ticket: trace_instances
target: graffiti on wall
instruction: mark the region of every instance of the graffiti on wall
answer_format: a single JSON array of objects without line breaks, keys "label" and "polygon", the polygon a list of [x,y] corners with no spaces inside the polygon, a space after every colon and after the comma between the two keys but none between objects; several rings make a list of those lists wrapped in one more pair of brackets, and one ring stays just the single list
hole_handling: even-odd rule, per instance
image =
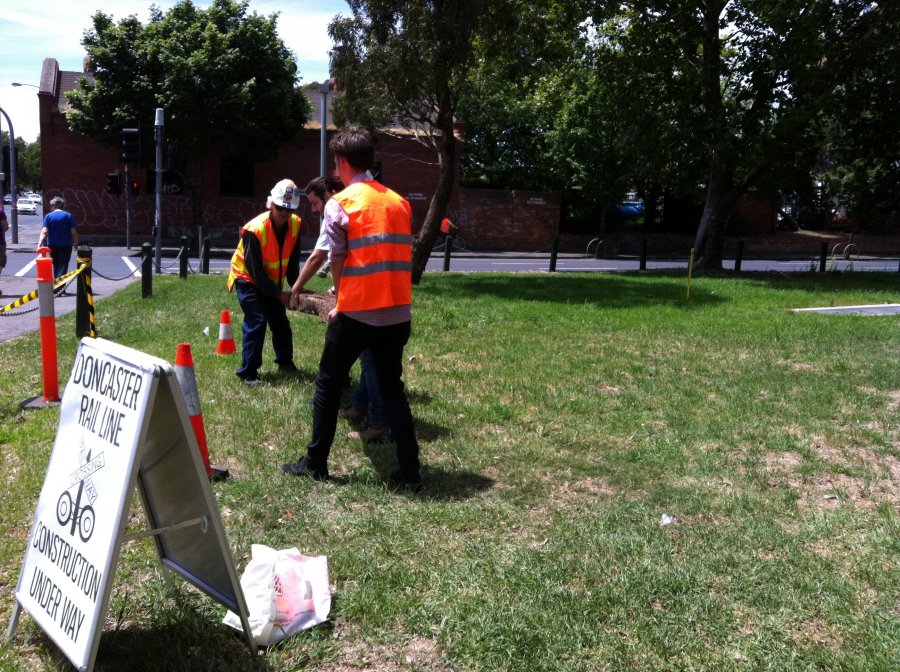
[{"label": "graffiti on wall", "polygon": [[[58,195],[65,199],[67,208],[75,217],[83,234],[114,235],[125,235],[126,228],[125,196],[110,195],[104,190],[78,189],[65,189],[60,192],[45,194],[48,199]],[[203,236],[235,238],[240,227],[265,209],[265,202],[255,199],[228,198],[205,201],[202,208]],[[193,237],[196,233],[193,223],[193,203],[191,197],[164,195],[161,199],[160,219],[163,227],[163,236],[167,238],[177,238],[183,235]],[[152,235],[155,223],[155,195],[138,195],[130,197],[131,207],[131,234],[139,236]]]}]

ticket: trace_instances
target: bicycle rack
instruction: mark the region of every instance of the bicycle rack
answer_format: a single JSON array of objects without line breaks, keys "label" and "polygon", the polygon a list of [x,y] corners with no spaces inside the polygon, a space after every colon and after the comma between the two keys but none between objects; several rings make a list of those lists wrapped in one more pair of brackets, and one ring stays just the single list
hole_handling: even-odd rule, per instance
[{"label": "bicycle rack", "polygon": [[615,255],[615,249],[612,241],[596,238],[588,243],[585,254],[586,259],[592,256],[591,251],[592,247],[594,248],[593,257],[595,259],[599,259],[602,257],[609,257]]},{"label": "bicycle rack", "polygon": [[859,248],[855,243],[849,242],[842,247],[840,243],[836,244],[832,249],[830,257],[834,260],[838,255],[845,260],[851,260],[851,255],[855,255],[857,261],[859,257]]}]

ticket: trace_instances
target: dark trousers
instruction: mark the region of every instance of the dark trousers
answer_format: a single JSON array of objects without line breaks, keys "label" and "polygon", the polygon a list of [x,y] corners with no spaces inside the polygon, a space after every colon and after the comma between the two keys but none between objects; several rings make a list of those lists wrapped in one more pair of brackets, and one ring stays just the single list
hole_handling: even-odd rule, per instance
[{"label": "dark trousers", "polygon": [[54,279],[59,278],[67,272],[72,253],[72,244],[63,246],[50,246],[50,254],[52,261]]},{"label": "dark trousers", "polygon": [[415,434],[412,417],[402,378],[403,349],[410,336],[411,322],[381,327],[370,326],[339,313],[328,322],[313,401],[312,437],[307,446],[307,455],[310,468],[317,470],[325,470],[336,430],[337,418],[343,386],[351,367],[362,351],[368,347],[376,369],[379,386],[397,450],[397,458],[401,473],[404,477],[415,478],[420,476],[419,448]]},{"label": "dark trousers", "polygon": [[288,366],[293,363],[293,347],[292,332],[284,305],[276,298],[263,295],[254,284],[243,280],[238,280],[235,284],[237,297],[244,313],[242,332],[242,363],[235,373],[242,377],[255,377],[262,364],[262,355],[265,343],[266,327],[271,329],[273,347],[275,351],[275,363],[280,366]]}]

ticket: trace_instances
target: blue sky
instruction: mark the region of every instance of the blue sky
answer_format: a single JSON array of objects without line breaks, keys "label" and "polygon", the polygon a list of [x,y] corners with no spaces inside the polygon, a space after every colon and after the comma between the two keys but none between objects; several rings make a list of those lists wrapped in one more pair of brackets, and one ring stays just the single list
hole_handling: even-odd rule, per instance
[{"label": "blue sky", "polygon": [[[33,143],[39,132],[37,89],[28,86],[12,87],[13,81],[38,86],[43,60],[48,57],[57,59],[62,70],[81,70],[85,53],[81,45],[82,33],[91,26],[90,17],[99,9],[116,20],[135,14],[143,23],[149,19],[149,7],[153,4],[165,11],[177,3],[172,0],[71,0],[44,5],[24,0],[3,0],[0,22],[0,104],[12,122],[16,136]],[[268,0],[249,0],[249,11],[264,15],[279,14],[278,29],[280,36],[297,60],[302,82],[322,81],[328,77],[328,54],[331,44],[327,34],[327,25],[336,14],[349,14],[345,0],[294,0],[286,2],[275,2]],[[208,7],[212,0],[193,0],[196,6]],[[6,119],[0,115],[0,128],[9,131]]]}]

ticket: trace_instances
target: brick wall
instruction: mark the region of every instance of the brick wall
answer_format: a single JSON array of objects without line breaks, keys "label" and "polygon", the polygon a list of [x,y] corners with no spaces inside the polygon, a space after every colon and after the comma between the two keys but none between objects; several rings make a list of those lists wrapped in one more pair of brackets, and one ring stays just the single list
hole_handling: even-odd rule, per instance
[{"label": "brick wall", "polygon": [[[56,108],[56,96],[41,96],[41,127],[44,207],[53,196],[61,195],[78,223],[82,241],[87,244],[122,244],[126,239],[126,196],[111,196],[106,191],[106,173],[123,169],[118,149],[106,148],[70,130],[65,116]],[[240,227],[265,209],[266,194],[277,181],[288,176],[302,186],[319,174],[320,131],[313,121],[274,160],[254,164],[254,197],[224,197],[219,194],[220,172],[218,158],[208,160],[203,167],[202,230],[195,225],[191,185],[195,182],[194,167],[189,165],[179,193],[164,193],[161,198],[162,237],[168,245],[175,244],[182,235],[194,242],[201,236],[212,238],[215,247],[230,247],[236,244]],[[560,228],[560,199],[558,194],[518,191],[453,189],[448,212],[464,244],[471,249],[531,251],[549,249]],[[382,182],[406,198],[413,209],[413,233],[420,231],[440,175],[434,150],[410,137],[381,136],[376,147],[376,161],[381,162]],[[153,240],[156,204],[154,171],[143,169],[133,175],[141,184],[138,196],[132,196],[130,242],[134,247]],[[318,235],[319,221],[303,198],[300,209],[305,247]],[[333,157],[326,158],[326,170],[332,170]],[[128,187],[123,175],[123,189]]]},{"label": "brick wall", "polygon": [[[82,240],[88,244],[121,243],[126,235],[125,195],[113,196],[106,192],[106,173],[117,169],[123,171],[118,150],[104,147],[69,129],[64,115],[51,108],[42,118],[41,128],[44,206],[53,196],[61,195],[78,222]],[[318,128],[302,130],[275,160],[254,164],[254,198],[223,197],[219,195],[220,176],[218,159],[210,159],[203,167],[202,235],[211,237],[215,246],[235,245],[240,226],[265,209],[266,194],[277,181],[286,177],[293,179],[302,187],[320,172],[320,136]],[[434,152],[418,142],[405,138],[383,137],[378,142],[376,158],[382,165],[382,182],[408,199],[413,209],[413,227],[417,232],[421,227],[439,175]],[[193,240],[199,233],[194,224],[190,187],[195,175],[189,168],[181,195],[164,193],[161,199],[161,217],[164,239],[171,242],[184,235]],[[132,203],[131,243],[135,245],[152,240],[156,197],[152,190],[156,182],[152,170],[139,170],[134,175],[140,182],[140,194],[130,198]],[[302,198],[300,212],[303,223],[302,235],[311,239],[318,235],[318,216],[312,213],[306,200]],[[333,170],[333,158],[328,156],[325,169]],[[53,106],[49,96],[46,105]]]},{"label": "brick wall", "polygon": [[778,193],[766,192],[749,192],[740,196],[735,205],[728,231],[729,235],[768,235],[776,232],[777,214],[781,207],[781,198]]},{"label": "brick wall", "polygon": [[523,251],[535,251],[549,249],[559,232],[561,209],[560,194],[511,190],[459,189],[459,208],[451,213],[451,219],[456,226],[461,243],[468,249]]}]

